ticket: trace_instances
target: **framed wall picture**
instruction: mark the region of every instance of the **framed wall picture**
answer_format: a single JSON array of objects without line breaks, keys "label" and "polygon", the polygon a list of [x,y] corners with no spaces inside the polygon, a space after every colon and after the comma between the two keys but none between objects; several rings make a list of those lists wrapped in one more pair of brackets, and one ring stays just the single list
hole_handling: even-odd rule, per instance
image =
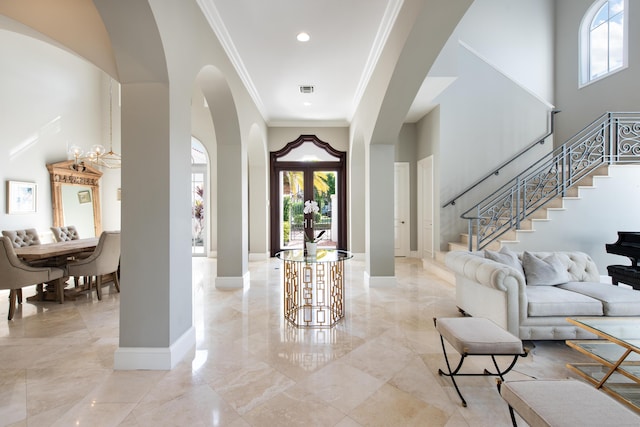
[{"label": "framed wall picture", "polygon": [[32,182],[11,181],[7,181],[7,214],[16,214],[35,213],[37,209],[37,184]]},{"label": "framed wall picture", "polygon": [[80,204],[90,203],[91,201],[91,194],[89,190],[78,191],[78,200]]}]

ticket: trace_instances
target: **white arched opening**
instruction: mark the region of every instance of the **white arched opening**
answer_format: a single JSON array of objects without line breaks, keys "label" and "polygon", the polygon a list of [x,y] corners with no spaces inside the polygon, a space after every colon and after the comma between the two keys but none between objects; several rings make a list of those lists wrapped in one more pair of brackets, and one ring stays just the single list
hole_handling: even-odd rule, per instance
[{"label": "white arched opening", "polygon": [[191,141],[191,219],[192,226],[191,233],[192,246],[191,244],[192,256],[207,256],[209,245],[208,232],[211,223],[210,206],[209,172],[209,157],[206,149],[200,140],[192,136]]}]

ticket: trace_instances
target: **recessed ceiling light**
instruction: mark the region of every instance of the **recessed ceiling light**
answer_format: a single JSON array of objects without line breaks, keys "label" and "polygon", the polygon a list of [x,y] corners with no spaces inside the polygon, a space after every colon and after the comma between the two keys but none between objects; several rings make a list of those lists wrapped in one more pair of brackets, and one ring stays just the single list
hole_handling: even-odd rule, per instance
[{"label": "recessed ceiling light", "polygon": [[308,33],[304,32],[300,32],[296,37],[298,41],[302,42],[306,42],[310,40],[310,37]]},{"label": "recessed ceiling light", "polygon": [[306,106],[310,106],[312,105],[311,102],[304,102],[303,105]]}]

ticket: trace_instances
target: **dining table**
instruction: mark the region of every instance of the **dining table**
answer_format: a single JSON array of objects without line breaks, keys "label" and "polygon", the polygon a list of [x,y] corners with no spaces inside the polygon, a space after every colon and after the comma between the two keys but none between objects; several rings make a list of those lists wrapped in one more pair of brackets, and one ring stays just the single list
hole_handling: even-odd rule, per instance
[{"label": "dining table", "polygon": [[[16,255],[28,264],[37,264],[37,266],[47,266],[65,268],[68,261],[81,254],[93,251],[97,246],[99,239],[98,237],[80,239],[15,248]],[[47,301],[57,301],[62,304],[65,298],[64,289],[67,277],[63,277],[47,283],[47,287],[39,283],[36,288],[38,294],[26,300]]]}]

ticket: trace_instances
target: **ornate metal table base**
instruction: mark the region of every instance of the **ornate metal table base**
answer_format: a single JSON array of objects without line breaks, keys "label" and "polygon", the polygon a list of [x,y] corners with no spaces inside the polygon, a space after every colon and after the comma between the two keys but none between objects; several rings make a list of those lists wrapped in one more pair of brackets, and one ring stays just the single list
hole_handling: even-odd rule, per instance
[{"label": "ornate metal table base", "polygon": [[277,255],[284,263],[284,316],[287,321],[296,327],[315,328],[325,328],[332,327],[344,317],[344,260],[352,257],[349,252],[334,250],[328,251],[320,250],[315,257],[305,257],[302,251],[285,251]]}]

